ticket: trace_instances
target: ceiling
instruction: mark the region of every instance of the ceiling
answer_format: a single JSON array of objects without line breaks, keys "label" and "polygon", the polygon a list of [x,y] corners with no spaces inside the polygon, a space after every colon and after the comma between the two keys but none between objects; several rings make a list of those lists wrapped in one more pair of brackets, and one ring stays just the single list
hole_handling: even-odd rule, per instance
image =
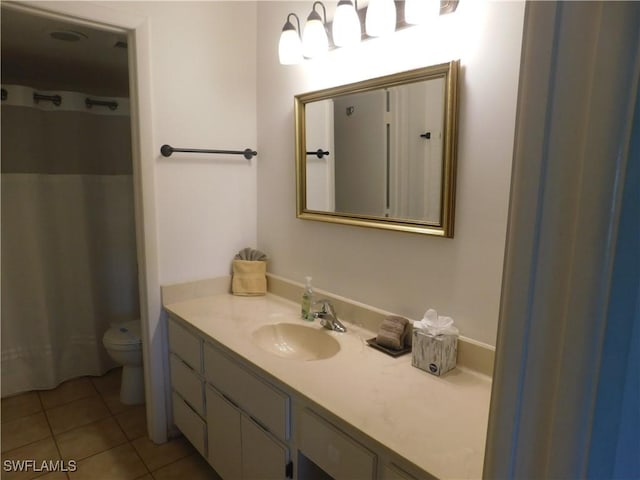
[{"label": "ceiling", "polygon": [[[43,16],[35,15],[3,6],[0,13],[1,27],[0,34],[1,38],[0,49],[2,83],[26,85],[36,88],[50,90],[68,90],[106,96],[128,96],[128,58],[125,34],[92,28]],[[66,41],[53,38],[51,33],[55,36],[76,39],[76,41]]]}]

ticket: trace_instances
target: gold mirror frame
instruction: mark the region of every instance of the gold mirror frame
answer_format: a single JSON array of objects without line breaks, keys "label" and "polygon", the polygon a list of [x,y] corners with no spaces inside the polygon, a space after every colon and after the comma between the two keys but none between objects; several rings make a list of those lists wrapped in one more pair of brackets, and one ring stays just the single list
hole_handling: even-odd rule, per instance
[{"label": "gold mirror frame", "polygon": [[[304,219],[432,235],[453,238],[454,228],[455,181],[456,170],[459,60],[450,62],[317,91],[296,95],[294,99],[296,165],[296,218]],[[445,89],[443,137],[443,159],[440,222],[436,225],[422,221],[336,212],[309,210],[306,206],[306,164],[307,154],[305,105],[311,102],[331,99],[338,96],[388,88],[436,78],[444,78]]]}]

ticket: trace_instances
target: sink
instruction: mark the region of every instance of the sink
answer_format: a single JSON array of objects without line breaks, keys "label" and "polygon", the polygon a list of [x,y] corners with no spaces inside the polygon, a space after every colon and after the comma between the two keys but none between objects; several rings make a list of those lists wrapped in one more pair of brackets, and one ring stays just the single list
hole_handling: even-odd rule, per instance
[{"label": "sink", "polygon": [[252,333],[253,342],[265,351],[284,358],[309,361],[329,358],[337,354],[340,349],[340,345],[336,339],[331,336],[327,330],[319,329],[304,325],[289,323],[279,323],[261,326]]}]

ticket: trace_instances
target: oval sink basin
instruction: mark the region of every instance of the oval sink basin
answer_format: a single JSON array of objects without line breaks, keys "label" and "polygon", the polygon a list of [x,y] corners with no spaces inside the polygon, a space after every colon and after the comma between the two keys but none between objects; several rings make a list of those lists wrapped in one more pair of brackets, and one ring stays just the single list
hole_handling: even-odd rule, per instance
[{"label": "oval sink basin", "polygon": [[317,329],[301,325],[289,323],[278,323],[265,325],[255,330],[252,334],[253,341],[265,351],[284,358],[309,361],[329,358],[337,354],[340,349],[340,345],[336,339],[329,335],[327,331]]}]

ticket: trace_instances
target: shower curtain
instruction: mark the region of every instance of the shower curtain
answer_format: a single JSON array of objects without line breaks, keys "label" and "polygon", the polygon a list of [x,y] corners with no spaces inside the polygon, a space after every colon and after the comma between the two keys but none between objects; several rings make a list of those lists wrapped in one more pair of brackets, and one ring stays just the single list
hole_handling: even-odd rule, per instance
[{"label": "shower curtain", "polygon": [[[118,103],[114,110],[102,103],[106,98],[90,97],[99,103],[87,103],[88,96],[74,92],[44,92],[21,86],[3,84],[1,162],[1,347],[2,397],[29,390],[51,388],[68,379],[85,375],[100,375],[115,365],[102,345],[102,336],[111,324],[139,318],[139,312],[132,175],[130,124],[127,99],[109,99]],[[58,95],[62,103],[55,104]]]}]

